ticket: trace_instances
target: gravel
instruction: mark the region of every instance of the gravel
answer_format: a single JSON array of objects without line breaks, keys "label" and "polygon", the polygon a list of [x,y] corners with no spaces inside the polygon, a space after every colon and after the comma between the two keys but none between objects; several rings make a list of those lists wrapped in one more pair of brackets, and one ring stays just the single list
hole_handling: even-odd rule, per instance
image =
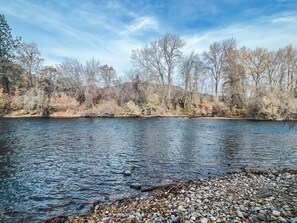
[{"label": "gravel", "polygon": [[86,216],[69,216],[66,223],[97,222],[149,222],[153,223],[164,222],[168,223],[179,222],[188,223],[201,222],[205,223],[210,222],[279,222],[297,223],[297,170],[265,171],[261,171],[248,171],[229,175],[222,177],[211,178],[207,180],[199,180],[188,182],[182,182],[158,188],[147,194],[136,198],[127,198],[120,201],[115,201],[96,207],[92,213]]}]

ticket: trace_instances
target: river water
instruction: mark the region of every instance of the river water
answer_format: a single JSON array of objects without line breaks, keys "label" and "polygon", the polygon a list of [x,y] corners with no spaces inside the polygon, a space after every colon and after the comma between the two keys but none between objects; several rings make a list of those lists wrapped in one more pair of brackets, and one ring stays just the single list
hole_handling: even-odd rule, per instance
[{"label": "river water", "polygon": [[[77,118],[75,119],[0,119],[0,221],[9,222],[38,222],[60,215],[83,214],[90,210],[93,202],[119,198],[139,193],[129,187],[132,182],[138,182],[144,187],[169,183],[173,181],[188,180],[220,175],[240,170],[245,167],[250,168],[286,168],[297,169],[297,122],[263,122],[240,120],[195,119],[183,118],[139,118],[93,119]],[[131,170],[132,174],[129,178],[123,175],[123,170]]]}]

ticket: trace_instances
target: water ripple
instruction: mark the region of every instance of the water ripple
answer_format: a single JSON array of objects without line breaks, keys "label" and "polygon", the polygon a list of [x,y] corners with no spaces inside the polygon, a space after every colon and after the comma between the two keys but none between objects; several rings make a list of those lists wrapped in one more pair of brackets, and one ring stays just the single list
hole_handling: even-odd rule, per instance
[{"label": "water ripple", "polygon": [[[296,168],[297,158],[297,142],[295,122],[286,123],[278,122],[261,122],[237,120],[213,120],[180,118],[172,119],[161,118],[145,119],[0,119],[0,223],[2,215],[5,222],[38,222],[59,215],[83,214],[90,210],[93,202],[103,202],[107,199],[113,199],[120,198],[137,193],[128,186],[133,182],[140,182],[145,188],[157,184],[164,184],[180,180],[187,180],[219,175],[235,171],[239,171],[244,167],[263,167]],[[132,170],[132,175],[126,178],[122,173],[127,169]]]}]

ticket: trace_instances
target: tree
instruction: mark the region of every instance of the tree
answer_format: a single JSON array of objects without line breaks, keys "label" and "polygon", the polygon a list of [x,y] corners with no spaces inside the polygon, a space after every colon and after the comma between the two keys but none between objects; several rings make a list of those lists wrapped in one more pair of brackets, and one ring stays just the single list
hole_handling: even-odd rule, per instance
[{"label": "tree", "polygon": [[[163,89],[162,96],[166,101],[168,106],[170,106],[171,98],[171,87],[173,78],[174,70],[176,66],[180,60],[182,55],[181,49],[184,47],[185,43],[178,35],[168,33],[159,39],[150,43],[148,46],[144,46],[143,48],[132,51],[131,60],[133,64],[149,81],[154,82],[156,81],[158,84],[162,85]],[[166,95],[163,93],[166,92]]]},{"label": "tree", "polygon": [[181,49],[185,46],[185,42],[177,35],[169,33],[166,33],[158,42],[159,46],[161,49],[165,60],[167,76],[167,83],[168,87],[167,92],[167,101],[170,105],[171,97],[171,92],[172,78],[174,71],[175,66],[177,65],[181,58],[182,54]]},{"label": "tree", "polygon": [[160,85],[165,86],[165,68],[162,59],[162,52],[158,46],[158,42],[156,41],[152,41],[149,46],[144,46],[144,47],[140,49],[132,50],[131,59],[132,64],[136,67],[136,68],[148,82],[162,84]]},{"label": "tree", "polygon": [[219,99],[218,95],[219,85],[223,74],[224,68],[226,65],[228,52],[235,48],[236,47],[236,43],[235,39],[231,38],[220,43],[218,42],[211,44],[208,51],[204,51],[202,55],[203,55],[204,62],[205,64],[205,68],[210,71],[210,73],[213,78],[215,82],[215,96],[217,101]]},{"label": "tree", "polygon": [[0,14],[0,58],[2,63],[4,59],[8,60],[11,59],[13,56],[13,51],[20,41],[20,38],[18,38],[14,39],[12,36],[11,29],[8,24],[5,18],[5,16]]},{"label": "tree", "polygon": [[100,99],[98,89],[99,82],[101,77],[100,74],[100,65],[99,61],[98,61],[93,58],[91,60],[87,61],[85,65],[83,67],[83,73],[82,71],[83,77],[83,84],[85,88],[85,98],[87,103],[87,107],[94,107],[95,103],[97,103]]},{"label": "tree", "polygon": [[33,76],[37,76],[40,72],[41,67],[44,60],[41,56],[41,54],[38,48],[36,43],[33,42],[29,43],[20,43],[16,49],[15,56],[15,62],[21,66],[27,73],[29,78],[29,86],[33,88]]},{"label": "tree", "polygon": [[284,71],[286,75],[287,84],[286,89],[289,93],[293,94],[296,89],[297,85],[297,62],[297,49],[295,48],[290,44],[283,49],[284,53]]},{"label": "tree", "polygon": [[69,95],[75,97],[78,102],[81,103],[85,101],[85,89],[83,81],[83,66],[78,60],[74,59],[66,58],[62,63],[57,66],[57,73],[59,77],[57,81],[57,89],[60,91],[64,92]]},{"label": "tree", "polygon": [[261,86],[260,87],[261,81],[265,76],[265,72],[267,71],[268,55],[268,50],[263,48],[256,48],[255,50],[251,50],[244,47],[241,50],[241,60],[245,67],[246,73],[250,76],[251,76],[254,83],[254,86],[252,86],[252,90],[254,90],[256,94],[259,93]]},{"label": "tree", "polygon": [[189,103],[192,103],[195,95],[197,96],[198,94],[198,80],[201,75],[202,75],[203,71],[203,65],[201,60],[200,59],[198,53],[197,55],[194,51],[189,54],[183,57],[179,65],[179,73],[181,77],[183,86],[184,88],[184,107],[188,107]]},{"label": "tree", "polygon": [[272,51],[268,53],[267,64],[266,63],[267,69],[267,83],[269,87],[269,91],[272,93],[277,89],[280,78],[281,80],[282,72],[282,66],[283,52],[280,50],[276,51],[278,52]]},{"label": "tree", "polygon": [[246,88],[245,90],[246,84],[246,77],[244,67],[240,60],[238,59],[239,51],[235,49],[231,49],[226,56],[226,64],[224,68],[224,74],[223,93],[224,91],[223,98],[224,100],[229,103],[231,109],[235,107],[236,108],[243,108],[243,103],[244,103]]},{"label": "tree", "polygon": [[15,40],[12,36],[11,29],[8,24],[5,18],[5,16],[0,14],[0,77],[2,81],[2,86],[5,92],[8,93],[9,91],[9,79],[8,74],[9,70],[12,70],[13,66],[12,62],[11,64],[11,60],[13,57],[13,51],[19,43],[21,38],[16,38]]}]

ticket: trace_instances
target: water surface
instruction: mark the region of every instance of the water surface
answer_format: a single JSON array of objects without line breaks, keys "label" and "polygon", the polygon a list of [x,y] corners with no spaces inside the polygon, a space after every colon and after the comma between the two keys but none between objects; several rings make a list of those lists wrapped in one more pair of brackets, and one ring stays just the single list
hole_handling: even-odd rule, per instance
[{"label": "water surface", "polygon": [[[297,127],[294,122],[262,122],[238,120],[191,119],[185,118],[113,119],[90,119],[79,118],[75,119],[0,119],[0,215],[4,222],[38,222],[59,215],[83,214],[90,210],[91,203],[98,200],[102,201],[131,195],[137,193],[128,187],[133,182],[139,182],[145,187],[174,181],[204,178],[211,176],[222,175],[228,172],[239,171],[244,167],[287,168],[297,169]],[[126,177],[122,174],[125,169],[132,170],[132,176]]]}]

